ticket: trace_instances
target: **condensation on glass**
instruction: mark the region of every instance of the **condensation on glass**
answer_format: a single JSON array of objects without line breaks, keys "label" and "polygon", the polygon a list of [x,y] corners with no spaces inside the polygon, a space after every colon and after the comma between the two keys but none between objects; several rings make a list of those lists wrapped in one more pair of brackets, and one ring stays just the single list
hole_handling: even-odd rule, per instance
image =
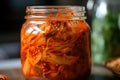
[{"label": "condensation on glass", "polygon": [[26,14],[25,18],[26,20],[23,25],[21,31],[21,56],[22,72],[26,79],[31,80],[74,80],[81,79],[85,77],[90,75],[91,71],[91,53],[90,28],[86,21],[84,20],[86,19],[85,14],[85,7],[81,6],[30,6],[26,7]]}]

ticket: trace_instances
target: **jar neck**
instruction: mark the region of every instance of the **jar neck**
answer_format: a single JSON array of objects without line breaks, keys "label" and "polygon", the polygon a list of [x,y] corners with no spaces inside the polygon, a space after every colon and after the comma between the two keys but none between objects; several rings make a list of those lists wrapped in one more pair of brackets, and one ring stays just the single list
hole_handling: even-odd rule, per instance
[{"label": "jar neck", "polygon": [[80,19],[84,19],[82,20],[86,19],[85,12],[85,7],[83,6],[27,6],[26,9],[26,14],[25,18],[27,19],[31,18],[30,19],[34,18],[37,19],[71,19],[69,20],[73,19],[72,20]]}]

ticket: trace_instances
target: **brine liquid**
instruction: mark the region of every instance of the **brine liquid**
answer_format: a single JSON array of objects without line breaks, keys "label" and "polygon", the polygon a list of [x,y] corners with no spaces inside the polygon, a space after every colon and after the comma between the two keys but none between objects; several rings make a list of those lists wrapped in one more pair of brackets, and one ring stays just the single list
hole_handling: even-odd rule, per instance
[{"label": "brine liquid", "polygon": [[30,79],[28,80],[73,80],[80,79],[90,74],[91,66],[91,58],[90,39],[90,31],[87,24],[82,20],[69,20],[57,21],[53,20],[49,21],[45,20],[46,21],[38,22],[37,24],[30,21],[29,21],[23,25],[23,27],[21,31],[21,55],[22,71],[25,77],[28,78]]}]

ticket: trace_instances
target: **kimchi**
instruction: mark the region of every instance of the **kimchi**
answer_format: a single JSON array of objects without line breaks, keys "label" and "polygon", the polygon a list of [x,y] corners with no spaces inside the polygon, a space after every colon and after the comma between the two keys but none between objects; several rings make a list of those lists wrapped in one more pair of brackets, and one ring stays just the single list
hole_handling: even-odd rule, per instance
[{"label": "kimchi", "polygon": [[[54,7],[56,6],[48,7],[43,9],[43,5],[42,7],[38,6],[29,6],[31,7],[27,7],[27,13],[26,20],[22,27],[21,32],[21,57],[22,71],[24,76],[30,80],[74,80],[83,78],[89,75],[90,75],[91,67],[91,60],[90,33],[90,29],[88,25],[84,19],[86,18],[84,16],[80,16],[79,20],[77,15],[76,17],[76,12],[71,8],[64,6],[65,7],[60,6]],[[43,11],[46,10],[45,12]]]}]

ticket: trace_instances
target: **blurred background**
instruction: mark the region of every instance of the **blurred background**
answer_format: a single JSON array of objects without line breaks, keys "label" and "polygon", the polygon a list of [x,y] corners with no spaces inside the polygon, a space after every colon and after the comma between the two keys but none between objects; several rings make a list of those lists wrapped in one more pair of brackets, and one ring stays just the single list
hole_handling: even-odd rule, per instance
[{"label": "blurred background", "polygon": [[85,6],[86,8],[86,14],[87,18],[86,20],[89,25],[90,25],[91,29],[91,34],[92,42],[91,40],[92,48],[92,55],[93,63],[98,64],[102,64],[103,61],[109,58],[114,57],[119,57],[120,55],[120,10],[119,6],[120,4],[120,0],[1,0],[0,5],[1,14],[0,29],[0,60],[19,58],[20,58],[20,32],[23,22],[24,24],[25,18],[24,20],[26,6],[43,5],[41,6],[50,5],[72,5]]}]

